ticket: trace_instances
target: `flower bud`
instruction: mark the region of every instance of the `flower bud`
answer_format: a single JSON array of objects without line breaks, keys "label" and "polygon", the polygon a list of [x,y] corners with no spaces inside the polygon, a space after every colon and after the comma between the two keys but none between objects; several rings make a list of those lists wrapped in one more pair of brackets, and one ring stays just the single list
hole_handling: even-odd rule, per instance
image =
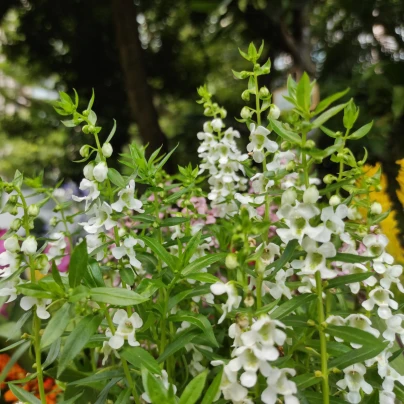
[{"label": "flower bud", "polygon": [[247,90],[246,90],[241,94],[241,98],[245,101],[249,101],[250,99],[250,92]]},{"label": "flower bud", "polygon": [[87,117],[89,115],[90,111],[86,109],[86,110],[83,111],[82,114],[83,115]]},{"label": "flower bud", "polygon": [[287,167],[285,167],[287,171],[294,171],[296,167],[296,163],[293,161],[289,161],[286,166]]},{"label": "flower bud", "polygon": [[50,267],[50,265],[48,257],[44,254],[40,254],[35,260],[35,265],[36,269],[40,271],[41,273],[46,274],[48,271]]},{"label": "flower bud", "polygon": [[11,195],[8,200],[9,203],[12,204],[16,204],[18,201],[18,196],[16,195]]},{"label": "flower bud", "polygon": [[55,216],[51,218],[49,222],[50,226],[55,227],[57,224],[58,220],[59,219]]},{"label": "flower bud", "polygon": [[95,128],[94,125],[89,125],[88,128],[88,132],[90,133],[94,133],[95,132]]},{"label": "flower bud", "polygon": [[382,210],[382,205],[378,202],[373,202],[370,208],[372,214],[373,214],[377,215],[382,213],[383,209]]},{"label": "flower bud", "polygon": [[291,147],[291,143],[288,141],[282,141],[281,145],[281,149],[285,151],[289,150]]},{"label": "flower bud", "polygon": [[94,167],[93,171],[93,175],[95,179],[99,182],[103,182],[107,177],[108,171],[108,167],[106,163],[104,162],[100,162]]},{"label": "flower bud", "polygon": [[246,307],[252,307],[254,304],[254,298],[251,293],[249,293],[244,300],[244,303]]},{"label": "flower bud", "polygon": [[291,205],[294,204],[297,198],[297,196],[296,192],[293,188],[289,188],[282,194],[281,201],[282,205],[287,204]]},{"label": "flower bud", "polygon": [[211,121],[211,124],[214,131],[218,132],[222,129],[223,125],[222,119],[216,118]]},{"label": "flower bud", "polygon": [[19,251],[20,249],[19,241],[17,236],[15,235],[13,235],[5,240],[4,242],[4,246],[6,250],[13,253]]},{"label": "flower bud", "polygon": [[237,255],[234,253],[230,253],[226,256],[225,263],[226,267],[231,270],[236,269],[239,265],[237,259]]},{"label": "flower bud", "polygon": [[35,254],[35,253],[37,250],[37,242],[34,236],[30,236],[26,238],[22,244],[21,249],[22,252],[28,255],[30,255]]},{"label": "flower bud", "polygon": [[219,114],[220,112],[220,115],[222,119],[226,118],[227,114],[227,111],[223,108],[221,108]]},{"label": "flower bud", "polygon": [[94,164],[95,163],[91,162],[85,166],[83,170],[84,177],[89,180],[93,180],[94,178],[93,172],[94,170]]},{"label": "flower bud", "polygon": [[265,86],[264,86],[260,88],[259,92],[259,96],[261,99],[265,99],[269,97],[270,95],[270,93],[267,87]]},{"label": "flower bud", "polygon": [[17,218],[15,218],[12,222],[10,226],[10,229],[14,231],[18,231],[20,228],[22,224],[22,223],[21,219]]},{"label": "flower bud", "polygon": [[280,115],[280,111],[279,107],[274,104],[272,104],[272,105],[269,112],[269,117],[273,118],[274,119],[278,119]]},{"label": "flower bud", "polygon": [[102,152],[104,156],[108,158],[109,157],[112,155],[113,151],[113,149],[110,143],[104,143],[104,145],[102,147]]},{"label": "flower bud", "polygon": [[313,204],[316,203],[319,198],[319,193],[318,189],[314,186],[310,186],[309,188],[304,191],[303,196],[303,202],[305,203],[309,203]]},{"label": "flower bud", "polygon": [[89,125],[84,125],[82,128],[82,132],[85,134],[89,134]]},{"label": "flower bud", "polygon": [[310,139],[306,141],[305,146],[306,148],[311,149],[315,147],[315,142],[312,140]]},{"label": "flower bud", "polygon": [[88,145],[83,145],[80,149],[79,154],[80,152],[80,154],[83,158],[87,158],[89,156],[89,152],[90,146]]},{"label": "flower bud", "polygon": [[333,175],[331,174],[327,174],[323,179],[323,182],[328,185],[329,184],[330,184],[334,181],[338,179]]},{"label": "flower bud", "polygon": [[244,119],[249,119],[251,116],[251,112],[248,107],[243,107],[240,113],[241,117]]},{"label": "flower bud", "polygon": [[330,197],[329,204],[332,206],[336,206],[340,204],[341,203],[341,199],[338,195],[334,195]]},{"label": "flower bud", "polygon": [[32,217],[37,217],[39,213],[40,210],[38,206],[39,205],[33,204],[28,207],[28,215]]}]

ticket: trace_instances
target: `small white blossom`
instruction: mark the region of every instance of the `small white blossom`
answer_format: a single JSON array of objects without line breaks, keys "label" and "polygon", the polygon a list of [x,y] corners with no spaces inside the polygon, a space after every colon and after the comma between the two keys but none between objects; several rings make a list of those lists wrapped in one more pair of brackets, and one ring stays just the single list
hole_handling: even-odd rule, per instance
[{"label": "small white blossom", "polygon": [[98,183],[95,181],[91,181],[85,178],[81,181],[79,188],[80,190],[84,192],[88,192],[87,196],[79,197],[75,195],[72,195],[72,199],[77,202],[79,202],[86,201],[86,205],[85,209],[87,209],[89,204],[100,196],[100,192],[98,189]]},{"label": "small white blossom", "polygon": [[404,315],[402,314],[396,314],[386,320],[386,324],[387,328],[383,333],[383,337],[387,340],[390,341],[394,341],[397,333],[400,337],[404,344]]},{"label": "small white blossom", "polygon": [[285,404],[299,404],[299,400],[295,395],[297,392],[297,387],[295,383],[287,378],[287,375],[293,376],[297,375],[294,369],[287,368],[279,369],[275,368],[271,368],[270,373],[267,378],[267,388],[263,392],[261,396],[262,401],[266,404],[275,404],[279,402],[278,395],[284,396],[284,400]]},{"label": "small white blossom", "polygon": [[109,230],[115,226],[116,222],[111,219],[110,215],[112,214],[112,207],[105,202],[101,205],[100,203],[94,204],[92,208],[86,213],[89,215],[94,215],[86,222],[82,222],[78,224],[82,225],[87,233],[94,234],[98,232],[100,228],[104,226],[106,230]]},{"label": "small white blossom", "polygon": [[238,295],[237,289],[233,282],[229,282],[225,284],[221,282],[214,283],[210,286],[211,292],[215,295],[221,295],[226,293],[228,297],[226,304],[222,304],[223,313],[218,322],[219,324],[223,322],[227,314],[234,308],[238,308],[240,304],[242,297]]},{"label": "small white blossom", "polygon": [[378,315],[383,319],[387,319],[392,316],[391,309],[397,310],[399,304],[391,298],[394,297],[392,292],[381,287],[377,287],[369,293],[369,299],[363,302],[362,305],[365,309],[369,311],[373,310],[374,306],[378,306]]},{"label": "small white blossom", "polygon": [[25,296],[21,298],[20,304],[21,308],[26,311],[30,310],[35,304],[36,306],[36,312],[37,316],[41,319],[47,319],[50,317],[50,313],[46,310],[46,306],[50,304],[53,301],[50,299],[42,299],[36,298],[29,296]]},{"label": "small white blossom", "polygon": [[106,163],[107,162],[102,161],[95,166],[93,170],[93,175],[96,181],[101,182],[102,182],[107,178],[108,172],[108,167]]},{"label": "small white blossom", "polygon": [[23,242],[21,248],[21,250],[24,254],[31,255],[35,254],[37,250],[37,242],[34,236],[28,236]]},{"label": "small white blossom", "polygon": [[337,382],[337,386],[343,390],[348,389],[348,394],[347,392],[346,397],[349,403],[360,403],[362,399],[360,393],[361,389],[364,393],[368,394],[372,393],[373,389],[371,385],[365,381],[364,376],[366,372],[366,367],[362,364],[354,364],[344,369],[345,378]]},{"label": "small white blossom", "polygon": [[118,212],[122,212],[125,207],[137,211],[138,213],[142,213],[145,211],[142,209],[142,202],[134,197],[135,187],[135,180],[131,179],[127,187],[123,189],[118,192],[119,200],[111,205],[112,209]]},{"label": "small white blossom", "polygon": [[262,126],[257,127],[253,122],[250,126],[251,135],[250,133],[250,142],[247,146],[247,151],[252,153],[255,162],[260,163],[264,160],[265,150],[271,152],[275,152],[278,148],[278,144],[275,142],[268,139],[267,137],[270,132],[269,130]]},{"label": "small white blossom", "polygon": [[136,257],[136,253],[133,247],[139,244],[142,248],[145,245],[143,241],[139,239],[135,239],[134,237],[130,236],[126,238],[121,246],[112,248],[112,252],[113,256],[117,259],[121,259],[123,256],[127,255],[129,259],[131,265],[135,268],[140,269],[142,265],[140,261]]}]

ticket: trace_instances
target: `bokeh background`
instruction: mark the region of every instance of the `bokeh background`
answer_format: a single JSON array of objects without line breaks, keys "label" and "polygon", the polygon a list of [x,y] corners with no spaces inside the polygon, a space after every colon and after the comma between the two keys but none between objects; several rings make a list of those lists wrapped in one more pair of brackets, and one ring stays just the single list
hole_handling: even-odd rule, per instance
[{"label": "bokeh background", "polygon": [[[45,169],[45,176],[49,183],[61,179],[80,181],[81,166],[71,162],[79,158],[78,149],[89,140],[81,133],[62,126],[50,103],[60,90],[71,92],[73,87],[79,92],[84,108],[94,87],[96,95],[95,109],[107,135],[115,118],[119,124],[113,141],[115,152],[122,151],[130,141],[149,143],[151,151],[160,146],[166,151],[180,143],[171,165],[198,161],[196,135],[204,120],[200,106],[195,103],[197,87],[206,82],[218,101],[228,109],[227,121],[241,131],[245,140],[249,133],[232,118],[238,116],[243,103],[239,96],[245,83],[235,80],[230,69],[241,70],[246,67],[236,48],[247,48],[249,42],[266,42],[264,56],[272,59],[272,72],[263,83],[281,99],[288,74],[298,78],[305,71],[318,81],[317,96],[323,98],[332,93],[350,87],[349,97],[354,97],[361,110],[358,126],[374,119],[374,127],[369,137],[352,145],[356,153],[363,154],[363,146],[369,150],[369,165],[381,164],[385,173],[384,192],[373,196],[394,213],[383,225],[393,240],[392,247],[398,260],[402,260],[403,231],[404,227],[403,198],[404,175],[400,175],[400,164],[395,163],[404,157],[404,0],[145,0],[0,0],[0,176],[11,177],[17,168],[32,176]],[[314,139],[324,147],[329,140],[318,133]],[[340,117],[330,122],[330,127],[339,129]],[[323,171],[330,171],[333,167],[325,165]]]}]

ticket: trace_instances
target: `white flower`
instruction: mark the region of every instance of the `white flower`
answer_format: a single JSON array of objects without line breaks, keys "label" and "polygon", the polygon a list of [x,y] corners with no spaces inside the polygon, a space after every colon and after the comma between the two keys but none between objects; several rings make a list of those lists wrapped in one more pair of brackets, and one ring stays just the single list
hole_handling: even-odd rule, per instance
[{"label": "white flower", "polygon": [[403,342],[404,342],[404,315],[402,314],[396,314],[386,320],[386,323],[387,329],[383,332],[383,336],[386,340],[390,341],[394,341],[395,339],[395,335],[398,334]]},{"label": "white flower", "polygon": [[49,312],[46,310],[46,306],[50,304],[53,301],[50,299],[41,299],[28,296],[25,296],[21,299],[20,304],[21,308],[26,311],[30,310],[35,304],[36,306],[36,312],[37,316],[41,319],[48,319],[50,316]]},{"label": "white flower", "polygon": [[93,201],[100,195],[100,191],[98,189],[98,183],[94,181],[91,181],[85,178],[81,181],[79,188],[81,191],[85,192],[89,191],[87,195],[83,197],[79,197],[75,195],[72,195],[72,199],[77,202],[79,202],[86,201],[86,207],[85,207],[87,210],[88,205]]},{"label": "white flower", "polygon": [[[292,276],[294,272],[292,268],[285,270],[281,269],[276,273],[275,278],[275,283],[264,281],[264,285],[267,290],[274,299],[279,299],[283,294],[286,298],[290,299],[292,298],[291,291],[286,285],[287,279]],[[263,287],[263,294],[265,291]]]},{"label": "white flower", "polygon": [[248,195],[245,196],[238,193],[237,192],[234,196],[235,199],[241,203],[241,207],[243,207],[248,210],[249,217],[250,219],[254,218],[260,220],[262,219],[260,215],[258,213],[255,207],[250,204],[259,204],[263,202],[262,198],[264,199],[264,197],[259,197],[254,198]]},{"label": "white flower", "polygon": [[259,194],[264,193],[271,187],[276,183],[272,180],[267,179],[262,173],[258,173],[251,177],[252,184],[251,182],[251,184],[254,191],[254,193]]},{"label": "white flower", "polygon": [[[92,234],[86,235],[87,249],[87,250],[89,254],[102,245],[104,242],[102,233],[95,233],[97,234]],[[105,255],[105,251],[101,249],[97,252],[96,257],[97,261],[99,261],[103,259]]]},{"label": "white flower", "polygon": [[371,256],[375,257],[373,261],[386,262],[392,264],[394,261],[393,257],[385,252],[385,249],[388,243],[388,238],[383,234],[379,234],[377,235],[373,234],[369,234],[364,237],[362,242],[367,248],[365,255]]},{"label": "white flower", "polygon": [[304,284],[298,287],[299,294],[300,293],[313,293],[313,288],[315,288],[316,284],[315,280],[313,276],[303,276],[300,281]]},{"label": "white flower", "polygon": [[214,131],[219,132],[222,128],[224,126],[223,122],[220,118],[216,118],[211,121],[211,125]]},{"label": "white flower", "polygon": [[396,396],[394,392],[392,392],[384,391],[380,390],[379,395],[379,404],[395,404],[396,402],[395,397],[396,399]]},{"label": "white flower", "polygon": [[[237,371],[232,370],[230,365],[225,365],[223,368],[223,373],[220,388],[225,400],[230,400],[234,403],[239,404],[245,404],[248,395],[248,391],[244,386],[240,385],[237,379]],[[223,361],[212,361],[212,365],[214,366],[223,364]]]},{"label": "white flower", "polygon": [[274,154],[274,157],[272,161],[273,162],[268,163],[266,166],[267,171],[270,171],[277,172],[278,170],[285,169],[288,163],[293,160],[295,159],[296,155],[291,151],[279,152],[279,151]]},{"label": "white flower", "polygon": [[52,233],[49,237],[50,241],[48,242],[48,246],[50,247],[46,253],[46,255],[49,259],[50,260],[54,259],[55,257],[59,257],[55,262],[57,266],[59,264],[62,258],[60,257],[62,254],[67,245],[66,244],[65,236],[63,233],[59,232],[54,232],[56,233]]},{"label": "white flower", "polygon": [[276,213],[279,218],[284,220],[289,228],[287,229],[279,228],[275,230],[284,243],[288,243],[290,240],[297,239],[300,244],[305,234],[314,239],[318,232],[317,228],[312,227],[308,221],[319,214],[319,209],[312,204],[307,204],[296,202],[296,207],[289,204],[283,205]]},{"label": "white flower", "polygon": [[113,349],[119,349],[124,345],[124,341],[127,340],[130,346],[138,346],[140,345],[138,341],[136,341],[135,334],[135,330],[143,326],[143,321],[137,313],[133,313],[129,318],[126,311],[122,309],[118,309],[113,318],[113,323],[117,324],[118,326],[114,335],[113,336],[110,330],[108,330],[107,337],[110,337],[108,343]]},{"label": "white flower", "polygon": [[17,292],[16,287],[18,283],[18,280],[12,280],[5,283],[5,284],[0,287],[0,296],[5,297],[9,296],[9,299],[4,303],[9,303],[13,301],[17,298]]},{"label": "white flower", "polygon": [[261,397],[262,401],[266,404],[274,404],[278,402],[278,395],[284,396],[284,400],[285,404],[299,404],[299,400],[293,395],[297,393],[297,388],[295,383],[287,378],[287,375],[294,376],[296,373],[294,369],[287,368],[279,369],[275,368],[271,368],[270,373],[267,378],[267,387],[262,393]]},{"label": "white flower", "polygon": [[145,211],[142,209],[142,202],[139,200],[134,198],[135,186],[135,181],[131,178],[127,187],[123,189],[118,192],[119,200],[111,205],[112,209],[118,212],[122,212],[124,207],[134,210],[142,214]]},{"label": "white flower", "polygon": [[[368,268],[362,264],[358,263],[353,264],[349,263],[343,263],[342,265],[342,269],[344,273],[351,274],[365,273],[369,272]],[[361,283],[359,282],[355,282],[348,284],[348,286],[353,294],[357,294],[359,292]],[[370,277],[362,281],[363,284],[367,286],[372,286],[372,287],[377,283],[377,279],[373,276],[370,276]]]},{"label": "white flower", "polygon": [[264,160],[265,154],[265,149],[270,152],[275,152],[278,148],[278,144],[275,142],[268,139],[267,137],[270,132],[269,130],[262,126],[256,127],[253,122],[250,126],[250,142],[247,146],[247,151],[252,152],[253,158],[255,162],[260,163]]},{"label": "white flower", "polygon": [[225,304],[222,304],[223,313],[218,322],[219,324],[223,322],[227,314],[234,308],[238,308],[240,304],[242,297],[238,295],[237,289],[233,282],[229,282],[225,284],[221,282],[214,283],[210,286],[211,292],[215,295],[221,295],[225,293],[227,294],[228,298]]},{"label": "white flower", "polygon": [[319,192],[316,186],[311,186],[305,190],[303,194],[303,202],[307,204],[315,204],[319,198],[320,197]]},{"label": "white flower", "polygon": [[371,385],[365,381],[364,376],[366,372],[366,367],[362,364],[354,364],[344,369],[345,377],[341,380],[337,382],[337,386],[344,390],[348,388],[349,392],[346,396],[349,403],[360,403],[362,399],[360,394],[360,390],[363,390],[364,393],[368,394],[372,393],[373,389]]},{"label": "white flower", "polygon": [[336,250],[334,245],[330,242],[325,243],[318,247],[315,241],[307,237],[305,237],[302,243],[302,247],[307,253],[305,260],[294,260],[291,264],[293,268],[300,269],[299,275],[314,275],[318,271],[320,271],[322,279],[330,279],[337,276],[337,272],[326,267],[326,259],[336,256]]},{"label": "white flower", "polygon": [[95,166],[93,170],[93,175],[95,179],[99,182],[103,182],[107,177],[108,173],[108,167],[106,163],[107,162],[102,161]]},{"label": "white flower", "polygon": [[378,315],[383,319],[389,319],[392,315],[390,307],[395,310],[398,308],[398,303],[390,297],[394,297],[392,292],[381,287],[377,287],[369,293],[369,299],[363,302],[362,305],[366,310],[371,311],[376,304],[378,307]]},{"label": "white flower", "polygon": [[8,277],[18,269],[20,265],[20,257],[15,253],[6,250],[0,254],[0,277]]},{"label": "white flower", "polygon": [[106,230],[109,230],[115,226],[116,222],[111,219],[110,216],[112,213],[112,207],[105,202],[101,205],[100,203],[96,204],[89,210],[88,215],[95,215],[91,218],[87,221],[89,222],[84,222],[78,223],[83,226],[85,231],[91,234],[97,233],[100,228],[104,225]]},{"label": "white flower", "polygon": [[94,179],[93,173],[94,167],[94,162],[90,162],[84,167],[83,171],[84,177],[88,180],[93,181]]},{"label": "white flower", "polygon": [[102,147],[102,154],[107,158],[111,156],[113,152],[113,149],[110,143],[104,143]]},{"label": "white flower", "polygon": [[346,205],[342,204],[336,208],[335,213],[333,207],[329,206],[323,209],[321,215],[321,219],[323,223],[318,228],[318,234],[312,236],[313,239],[320,242],[329,242],[332,234],[341,234],[344,230],[345,224],[343,219],[347,217],[348,209]]},{"label": "white flower", "polygon": [[139,239],[136,239],[131,236],[126,238],[121,246],[112,248],[112,252],[113,256],[117,259],[121,259],[123,256],[127,255],[132,266],[138,269],[140,269],[142,265],[140,261],[136,257],[136,253],[133,247],[136,245],[140,245],[142,248],[145,245],[143,241]]},{"label": "white flower", "polygon": [[28,236],[23,242],[21,248],[21,250],[24,254],[31,255],[35,254],[37,250],[37,242],[34,236]]},{"label": "white flower", "polygon": [[[401,274],[402,276],[403,269],[401,265],[385,265],[385,270],[383,273],[383,277],[380,281],[380,285],[384,288],[386,289],[390,289],[392,283],[396,283],[397,287],[401,293],[404,293],[404,288],[400,280]],[[381,263],[375,262],[374,265],[375,270],[376,270],[376,266]]]},{"label": "white flower", "polygon": [[[371,327],[372,323],[370,319],[364,315],[362,314],[352,314],[345,318],[347,324],[351,327],[356,328],[367,332],[371,334],[377,338],[379,337],[380,333],[377,329]],[[354,348],[359,348],[363,345],[352,343],[351,342],[351,346]]]},{"label": "white flower", "polygon": [[373,202],[370,208],[372,214],[374,214],[378,215],[382,213],[383,209],[382,210],[382,205],[378,202]]}]

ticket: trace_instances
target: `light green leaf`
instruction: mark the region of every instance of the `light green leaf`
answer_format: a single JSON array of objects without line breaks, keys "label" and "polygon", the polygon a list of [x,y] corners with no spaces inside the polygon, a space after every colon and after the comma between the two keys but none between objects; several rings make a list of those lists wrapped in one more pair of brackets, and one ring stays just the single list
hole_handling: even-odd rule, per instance
[{"label": "light green leaf", "polygon": [[221,370],[215,377],[206,392],[201,403],[202,404],[212,404],[214,401],[219,390],[222,378],[223,370],[222,368]]},{"label": "light green leaf", "polygon": [[383,345],[381,341],[377,338],[371,334],[365,331],[352,327],[346,326],[342,326],[328,325],[326,328],[326,333],[350,343],[360,344],[361,345],[365,345],[369,347],[373,345]]},{"label": "light green leaf", "polygon": [[315,110],[314,111],[314,115],[317,115],[327,108],[332,103],[341,98],[346,94],[349,92],[350,88],[348,88],[340,92],[338,92],[330,96],[319,102]]},{"label": "light green leaf", "polygon": [[294,297],[281,305],[270,314],[271,319],[281,319],[293,311],[302,306],[316,299],[318,297],[314,294],[305,294]]},{"label": "light green leaf", "polygon": [[81,319],[69,336],[68,336],[66,340],[62,351],[59,359],[59,363],[57,375],[59,377],[66,367],[82,350],[86,344],[90,339],[92,335],[96,333],[101,322],[103,317],[99,315],[89,314],[89,315]]},{"label": "light green leaf", "polygon": [[371,122],[363,126],[359,129],[350,135],[349,134],[348,139],[355,140],[357,140],[367,135],[372,128],[373,125],[373,121],[371,121]]},{"label": "light green leaf", "polygon": [[361,263],[369,261],[374,259],[376,257],[369,256],[365,256],[353,254],[343,253],[338,253],[331,259],[334,261],[339,261],[349,263]]},{"label": "light green leaf", "polygon": [[296,98],[298,106],[306,113],[308,113],[310,109],[311,103],[311,90],[310,79],[307,73],[305,72],[304,72],[297,85],[296,92]]},{"label": "light green leaf", "polygon": [[323,113],[319,116],[312,122],[312,126],[313,128],[317,128],[321,126],[331,118],[344,109],[347,104],[348,103],[343,103],[345,104],[340,104],[336,106],[331,108]]},{"label": "light green leaf", "polygon": [[196,329],[192,329],[190,330],[186,330],[181,332],[176,335],[175,339],[167,346],[165,350],[160,356],[157,360],[158,363],[162,363],[169,357],[175,353],[179,350],[183,348],[189,343],[196,337],[200,334],[200,331]]},{"label": "light green leaf", "polygon": [[12,392],[19,400],[23,402],[27,402],[30,404],[41,404],[41,401],[31,393],[15,385],[9,383],[9,387]]},{"label": "light green leaf", "polygon": [[143,240],[146,245],[164,262],[174,271],[176,270],[178,263],[178,258],[170,254],[158,241],[158,240],[150,237],[142,236],[138,236],[139,239]]},{"label": "light green leaf", "polygon": [[188,279],[196,280],[200,282],[208,283],[212,284],[218,282],[219,280],[220,279],[211,274],[207,273],[197,273],[195,274],[191,274],[186,277]]},{"label": "light green leaf", "polygon": [[139,369],[143,366],[150,372],[153,374],[161,374],[161,370],[158,363],[150,353],[144,349],[140,347],[131,347],[125,346],[120,352],[120,356],[124,358],[136,368]]},{"label": "light green leaf", "polygon": [[203,295],[209,293],[210,293],[210,289],[209,285],[203,285],[198,287],[194,287],[191,289],[183,291],[172,297],[170,297],[168,306],[168,310],[170,310],[176,305],[183,300],[187,298],[191,298],[197,296]]},{"label": "light green leaf", "polygon": [[148,298],[142,296],[131,290],[121,288],[103,287],[99,287],[97,288],[93,288],[88,291],[92,300],[98,302],[105,303],[118,306],[127,306],[136,305],[145,302]]},{"label": "light green leaf", "polygon": [[69,282],[70,287],[73,288],[79,285],[87,270],[88,258],[86,239],[84,239],[80,244],[75,247],[72,254],[70,259],[68,276]]},{"label": "light green leaf", "polygon": [[69,312],[71,307],[70,303],[66,302],[52,317],[46,327],[43,335],[41,339],[41,349],[50,345],[62,335],[68,324],[70,320]]},{"label": "light green leaf", "polygon": [[208,371],[204,371],[204,372],[195,377],[186,387],[183,392],[179,400],[179,404],[195,404],[200,397],[204,388]]},{"label": "light green leaf", "polygon": [[116,169],[109,167],[108,170],[108,178],[112,183],[120,188],[124,188],[126,187],[126,183],[124,179],[121,175]]},{"label": "light green leaf", "polygon": [[322,381],[322,377],[316,377],[314,374],[310,373],[304,373],[306,374],[299,375],[291,379],[292,381],[296,383],[296,387],[299,389],[305,389],[314,385]]},{"label": "light green leaf", "polygon": [[297,133],[287,129],[285,129],[281,122],[275,120],[270,118],[270,122],[273,129],[277,134],[285,140],[286,140],[298,145],[301,145],[301,139],[299,135]]},{"label": "light green leaf", "polygon": [[217,262],[218,261],[225,259],[227,255],[227,253],[217,253],[215,254],[209,254],[199,258],[187,265],[181,272],[181,274],[185,277],[190,274],[193,273],[191,274],[197,273],[203,269]]}]

